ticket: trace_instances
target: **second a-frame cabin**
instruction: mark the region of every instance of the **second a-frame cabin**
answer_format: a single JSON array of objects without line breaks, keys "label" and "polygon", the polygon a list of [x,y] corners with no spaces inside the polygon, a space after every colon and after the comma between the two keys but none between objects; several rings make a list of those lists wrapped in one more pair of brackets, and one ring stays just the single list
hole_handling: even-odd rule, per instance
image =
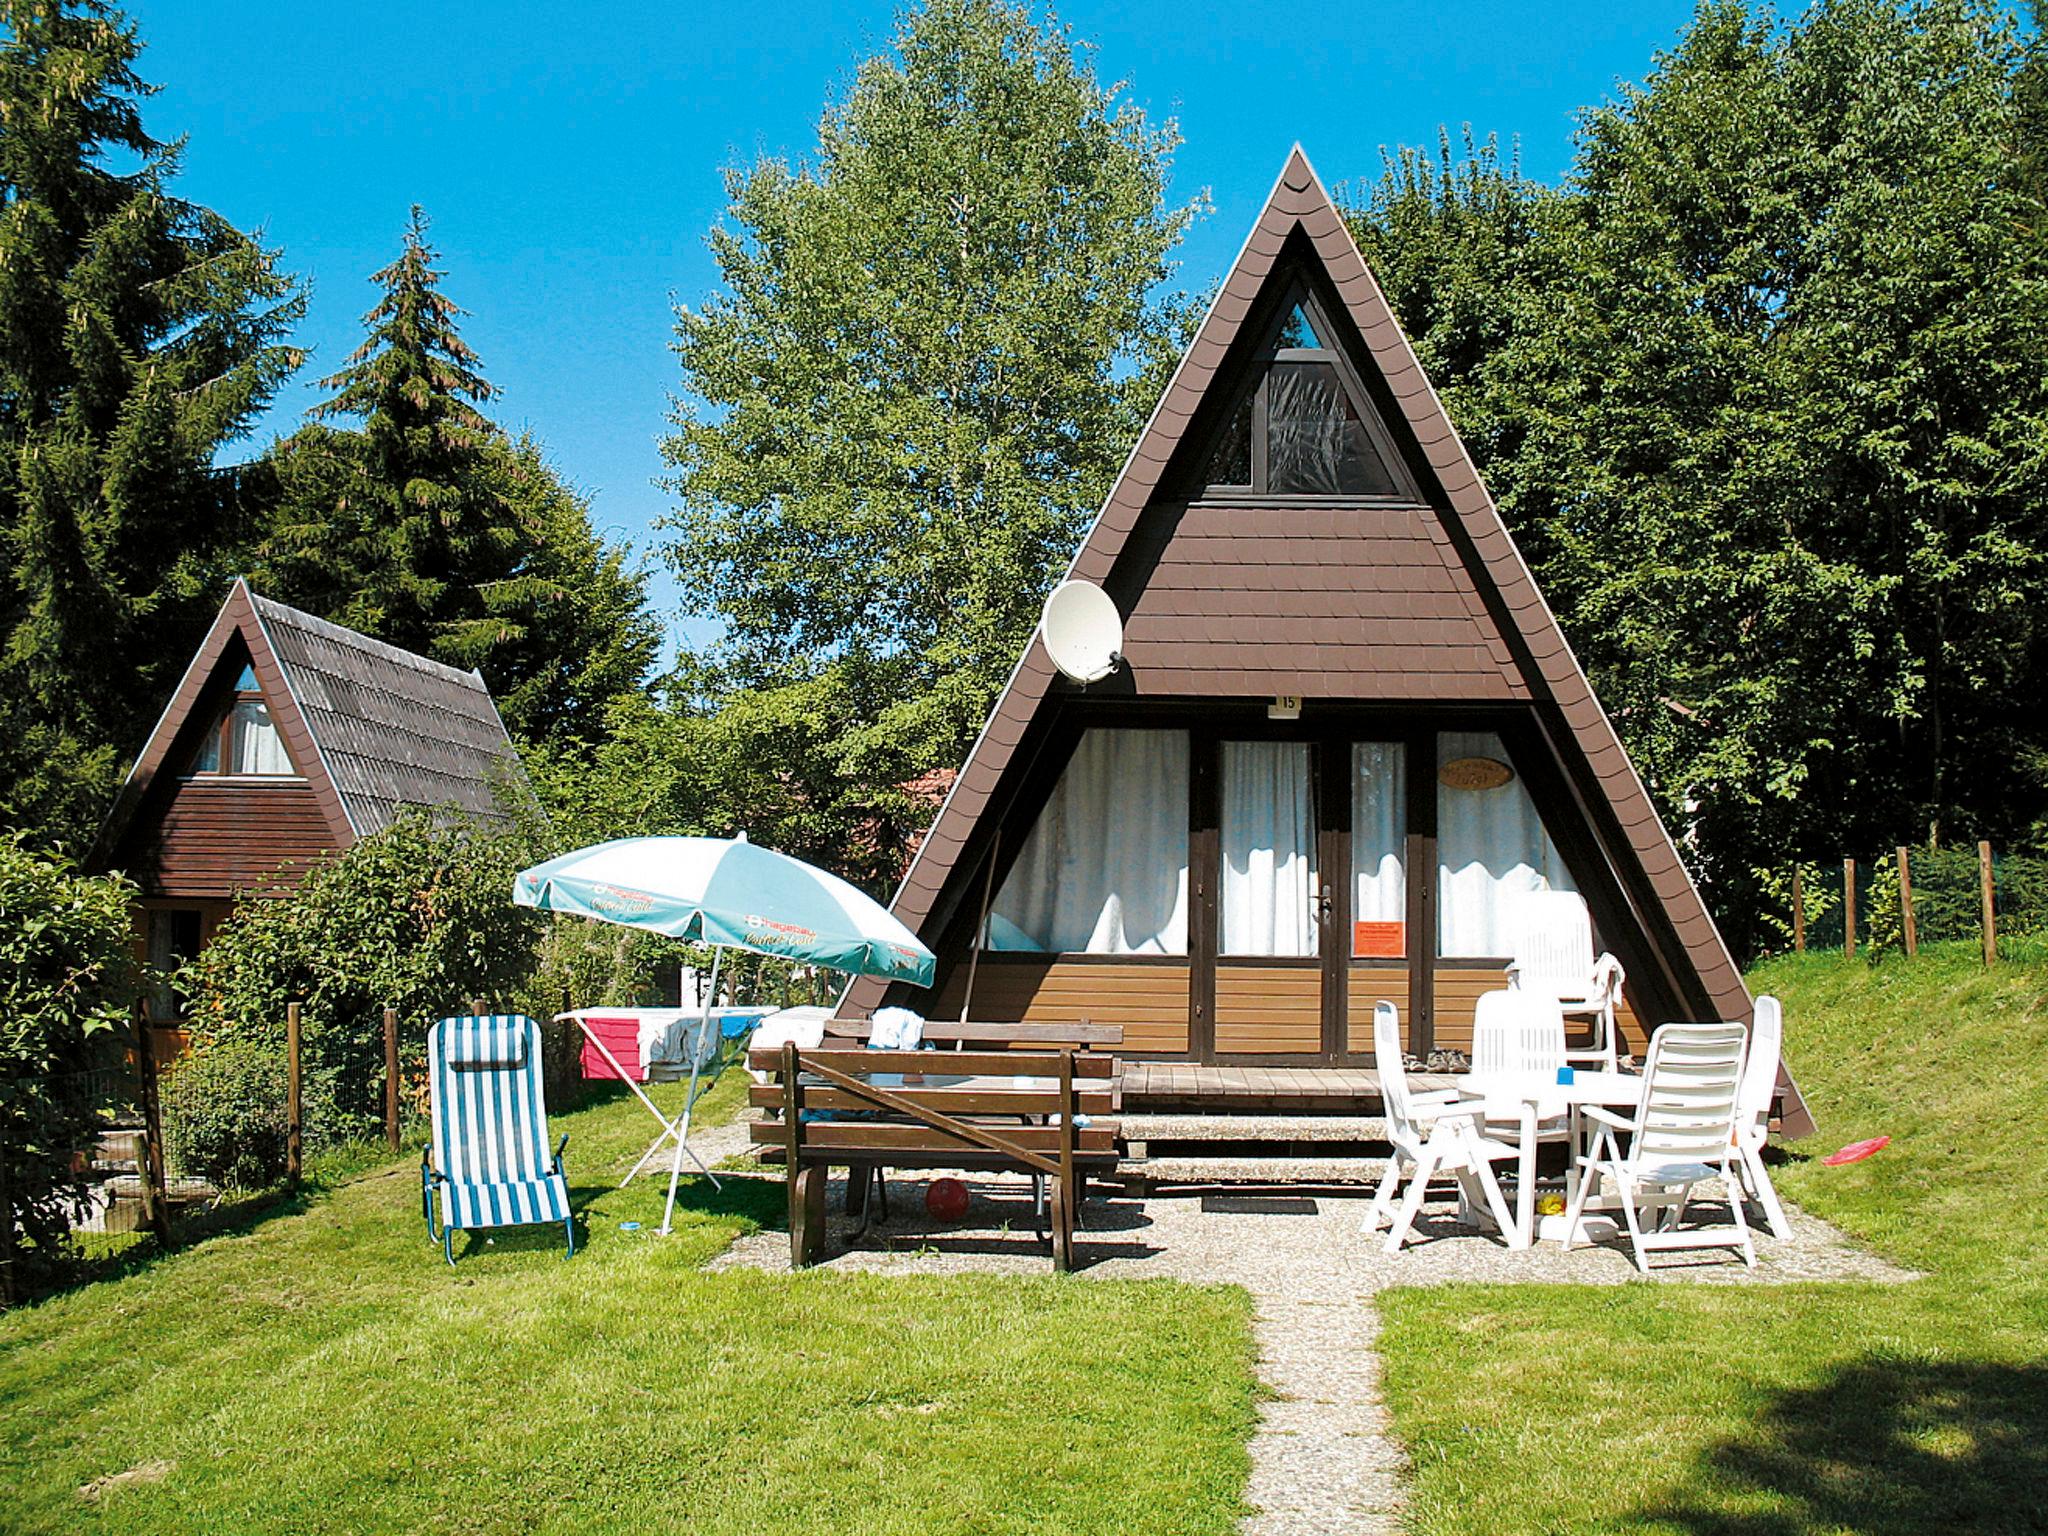
[{"label": "second a-frame cabin", "polygon": [[[240,900],[281,896],[313,865],[386,828],[409,807],[499,822],[528,794],[514,748],[481,675],[444,665],[258,595],[238,579],[143,748],[99,836],[88,867],[122,870],[137,882],[137,956],[162,972],[197,954]],[[144,1002],[167,1055],[181,1049],[182,1002],[164,982]]]},{"label": "second a-frame cabin", "polygon": [[[1582,892],[1599,936],[1628,969],[1623,1050],[1642,1051],[1647,1021],[1748,1018],[1746,989],[1665,828],[1329,195],[1298,148],[1069,571],[1106,589],[1125,621],[1124,666],[1085,688],[1063,679],[1034,635],[895,897],[894,909],[940,956],[934,989],[890,996],[940,1018],[1118,1022],[1126,1058],[1277,1068],[1369,1064],[1374,1002],[1398,1002],[1413,1055],[1468,1046],[1476,996],[1505,984],[1507,913],[1521,892],[1549,887]],[[880,987],[858,985],[844,1006],[858,1012],[885,1000]]]}]

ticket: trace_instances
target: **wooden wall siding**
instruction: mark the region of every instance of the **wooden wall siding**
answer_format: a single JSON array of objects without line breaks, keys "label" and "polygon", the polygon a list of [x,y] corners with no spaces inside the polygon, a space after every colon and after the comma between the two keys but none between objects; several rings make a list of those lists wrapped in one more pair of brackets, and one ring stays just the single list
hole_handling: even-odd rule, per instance
[{"label": "wooden wall siding", "polygon": [[1404,968],[1352,966],[1348,976],[1346,1049],[1354,1055],[1373,1054],[1373,1022],[1375,1005],[1382,999],[1392,1001],[1400,1009],[1404,1041],[1409,1037],[1411,1029],[1408,970]]},{"label": "wooden wall siding", "polygon": [[[1189,976],[1187,965],[984,958],[975,977],[971,1015],[975,1020],[994,1022],[1087,1022],[1122,1025],[1125,1037],[1119,1055],[1180,1055],[1188,1050]],[[956,964],[947,981],[923,1011],[940,1018],[959,1017],[968,966]]]},{"label": "wooden wall siding", "polygon": [[147,897],[225,899],[241,891],[256,893],[275,884],[281,866],[299,871],[331,851],[334,840],[314,791],[303,781],[264,783],[236,781],[214,783],[195,778],[174,783],[165,799],[139,814],[122,841],[136,862],[127,867]]},{"label": "wooden wall siding", "polygon": [[1216,968],[1214,1041],[1216,1054],[1315,1054],[1322,1050],[1320,971],[1315,966],[1275,966],[1222,961]]},{"label": "wooden wall siding", "polygon": [[[1483,993],[1503,988],[1507,984],[1504,970],[1439,968],[1435,973],[1435,1047],[1470,1052],[1477,999]],[[1622,1053],[1640,1056],[1646,1047],[1647,1035],[1625,999],[1618,1016]],[[1567,1020],[1567,1042],[1576,1045],[1586,1038],[1583,1025],[1577,1020]]]}]

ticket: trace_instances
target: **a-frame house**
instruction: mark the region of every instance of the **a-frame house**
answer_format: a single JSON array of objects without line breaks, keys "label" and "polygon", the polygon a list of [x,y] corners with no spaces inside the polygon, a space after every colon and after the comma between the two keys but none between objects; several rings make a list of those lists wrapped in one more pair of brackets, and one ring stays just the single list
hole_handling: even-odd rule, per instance
[{"label": "a-frame house", "polygon": [[[137,758],[89,858],[89,868],[122,870],[138,883],[137,955],[160,968],[196,954],[239,900],[280,895],[318,861],[387,826],[409,805],[497,820],[508,813],[507,797],[526,794],[516,754],[483,679],[257,595],[238,579]],[[181,1009],[166,989],[146,1001],[152,1024],[174,1025]]]},{"label": "a-frame house", "polygon": [[[1125,1056],[1230,1065],[1337,1066],[1370,1062],[1373,1003],[1397,1001],[1415,1054],[1468,1045],[1476,996],[1505,982],[1507,909],[1520,891],[1561,886],[1584,894],[1600,937],[1628,968],[1625,1049],[1642,1050],[1645,1021],[1748,1018],[1744,982],[1637,775],[1330,197],[1298,147],[1071,566],[1070,576],[1103,586],[1125,619],[1124,667],[1086,688],[1063,679],[1034,635],[896,894],[893,908],[941,957],[933,990],[892,996],[939,1017],[1120,1022]],[[866,982],[842,1006],[857,1013],[885,999]]]}]

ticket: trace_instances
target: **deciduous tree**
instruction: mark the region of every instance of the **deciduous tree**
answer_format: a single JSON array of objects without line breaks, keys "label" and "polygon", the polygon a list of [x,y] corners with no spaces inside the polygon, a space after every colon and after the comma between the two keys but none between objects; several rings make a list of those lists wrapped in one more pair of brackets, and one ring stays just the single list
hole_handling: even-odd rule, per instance
[{"label": "deciduous tree", "polygon": [[1707,6],[1643,84],[1584,117],[1574,171],[1560,194],[1520,199],[1535,216],[1514,238],[1482,242],[1482,267],[1455,254],[1506,182],[1482,163],[1422,199],[1396,176],[1382,183],[1360,223],[1396,273],[1426,270],[1440,253],[1450,298],[1410,282],[1399,296],[1433,366],[1450,370],[1452,407],[1616,722],[1739,929],[1749,869],[1786,856],[1885,846],[1917,832],[2013,840],[2042,810],[2040,690],[2048,648],[2048,369],[2048,274],[2042,241],[2018,237],[2040,210],[2015,161],[2022,46],[2002,16],[1966,0],[1825,0],[1792,24],[1736,3]]},{"label": "deciduous tree", "polygon": [[724,290],[677,315],[676,344],[685,386],[665,449],[678,499],[668,550],[685,597],[725,626],[697,675],[715,700],[746,694],[754,717],[832,718],[842,779],[886,789],[923,769],[957,762],[1157,394],[1181,331],[1182,307],[1162,293],[1170,251],[1199,206],[1168,204],[1168,167],[1178,136],[1103,82],[1067,32],[1004,0],[932,0],[903,14],[891,49],[861,64],[846,95],[826,109],[814,155],[798,164],[772,158],[728,173],[729,217],[710,237]]}]

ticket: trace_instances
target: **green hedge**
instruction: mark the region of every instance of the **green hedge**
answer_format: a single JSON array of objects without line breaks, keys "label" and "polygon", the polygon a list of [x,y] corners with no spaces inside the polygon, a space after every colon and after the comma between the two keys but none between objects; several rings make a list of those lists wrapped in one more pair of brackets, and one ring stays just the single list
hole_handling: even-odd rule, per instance
[{"label": "green hedge", "polygon": [[357,844],[346,856],[315,869],[285,898],[244,902],[179,978],[191,1005],[193,1055],[169,1076],[166,1132],[185,1170],[247,1186],[268,1182],[282,1172],[281,1118],[285,1087],[283,1060],[287,1006],[301,1002],[306,1150],[373,1137],[381,1128],[384,1073],[382,1015],[387,1005],[399,1011],[402,1077],[423,1081],[426,1026],[473,996],[509,1008],[530,988],[541,924],[536,914],[511,903],[512,874],[531,859],[525,836],[475,825],[445,825],[415,813]]},{"label": "green hedge", "polygon": [[73,1163],[98,1131],[101,1096],[135,990],[130,909],[134,888],[118,877],[84,878],[63,862],[24,849],[19,836],[0,836],[0,1182],[0,1218],[19,1239],[14,1272],[0,1278],[0,1295],[25,1290],[57,1265],[70,1224],[82,1206],[83,1188]]}]

